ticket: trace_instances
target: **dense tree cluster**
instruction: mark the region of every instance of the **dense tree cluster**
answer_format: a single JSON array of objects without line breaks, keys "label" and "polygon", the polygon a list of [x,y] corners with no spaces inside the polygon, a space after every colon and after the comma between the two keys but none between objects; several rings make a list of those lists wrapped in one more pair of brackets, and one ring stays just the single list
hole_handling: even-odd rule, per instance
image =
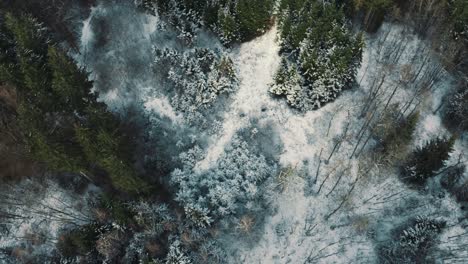
[{"label": "dense tree cluster", "polygon": [[[176,136],[166,136],[182,126],[150,133],[159,140],[166,140],[164,147],[172,148],[164,159],[174,165],[160,174],[167,174],[167,180],[161,179],[162,193],[148,191],[150,187],[135,170],[130,157],[134,153],[120,121],[98,102],[87,73],[72,60],[44,26],[30,15],[17,15],[0,12],[0,88],[6,85],[16,91],[15,104],[3,104],[0,96],[0,112],[17,121],[22,133],[17,134],[34,160],[45,163],[50,171],[70,177],[81,173],[77,178],[87,182],[84,188],[100,193],[99,199],[81,196],[89,210],[86,215],[75,208],[69,219],[60,219],[60,234],[53,243],[56,249],[38,262],[89,263],[160,263],[171,264],[208,263],[225,263],[229,252],[220,246],[220,233],[229,230],[229,240],[238,234],[247,235],[265,214],[265,204],[272,200],[270,191],[280,189],[286,193],[289,182],[309,175],[289,167],[276,178],[278,170],[271,161],[281,151],[276,140],[262,138],[279,136],[254,129],[242,131],[234,135],[217,157],[210,156],[196,144],[207,146],[203,139],[178,131]],[[263,33],[273,22],[272,18],[275,0],[135,0],[139,5],[153,11],[164,19],[157,26],[167,22],[185,43],[175,42],[170,49],[164,43],[154,49],[154,68],[161,84],[161,92],[169,97],[174,110],[187,118],[188,123],[202,129],[213,125],[207,112],[222,102],[223,96],[234,91],[238,84],[233,62],[227,54],[214,49],[199,48],[194,40],[202,27],[210,28],[226,44],[249,40]],[[366,31],[376,30],[390,10],[406,1],[394,0],[355,0],[351,1],[281,0],[278,7],[281,64],[270,90],[274,94],[285,98],[291,106],[302,111],[316,109],[333,100],[345,89],[353,85],[361,61],[363,46],[362,36],[353,32],[345,17],[350,8],[363,17]],[[462,163],[443,169],[454,147],[454,139],[437,138],[412,152],[402,167],[402,179],[420,185],[440,174],[441,184],[461,202],[468,202],[468,183]],[[445,223],[432,218],[418,217],[392,230],[389,241],[378,242],[377,257],[381,263],[420,263],[426,261]],[[359,153],[363,150],[369,139],[375,139],[379,154],[398,156],[400,161],[407,157],[407,150],[411,144],[419,116],[418,105],[407,115],[396,105],[391,105],[393,93],[378,120],[368,117],[359,135],[369,135]],[[351,167],[345,169],[325,196],[319,194],[329,176],[337,176],[329,168],[333,153],[346,152],[358,127],[351,118],[325,164],[328,174],[313,197],[336,203],[338,195],[328,196],[348,183],[342,182]],[[446,112],[449,122],[464,130],[468,128],[468,94],[465,86],[449,99]],[[366,210],[365,204],[383,204],[395,201],[417,199],[423,195],[403,187],[396,194],[376,193],[360,205],[358,199],[352,199],[359,209]],[[461,0],[447,0],[451,9],[455,37],[466,36],[466,4]],[[326,216],[326,220],[347,208],[354,188],[367,188],[356,183],[363,177],[373,177],[377,164],[369,164],[369,171],[358,169],[356,179],[338,207]],[[273,232],[288,239],[291,233],[302,234],[297,222],[283,215],[280,221],[274,220]],[[322,261],[331,256],[342,254],[341,249],[329,255],[337,242],[315,250]],[[322,231],[313,230],[319,223],[309,227],[307,223],[324,219],[305,219],[304,233],[309,239]],[[15,258],[13,250],[1,248],[0,257]],[[320,173],[323,147],[319,155],[315,183]],[[326,135],[333,137],[333,116]],[[351,157],[360,167],[363,160],[353,153]],[[68,214],[51,207],[50,211],[62,217]],[[381,214],[373,208],[372,214],[389,215],[384,206]],[[108,178],[115,189],[102,184]],[[378,111],[377,101],[375,109],[368,107],[369,112]],[[261,106],[262,114],[270,109],[265,106]],[[11,198],[1,194],[2,202]],[[424,15],[420,21],[432,21]],[[88,179],[100,187],[88,185]],[[188,130],[201,132],[189,125]],[[185,151],[173,160],[178,151]],[[156,156],[167,150],[157,150]],[[314,262],[311,254],[307,261]],[[414,0],[421,4],[427,0]]]},{"label": "dense tree cluster", "polygon": [[207,27],[217,34],[223,43],[228,44],[233,42],[246,41],[262,34],[268,27],[272,25],[272,20],[274,0],[217,0],[201,1],[179,0],[142,0],[138,3],[144,7],[165,16],[173,26],[189,34],[194,34],[193,30],[197,28],[192,25],[203,25]]},{"label": "dense tree cluster", "polygon": [[27,145],[33,157],[38,161],[45,162],[50,169],[59,172],[68,172],[86,174],[98,172],[94,168],[104,169],[115,187],[120,190],[134,193],[143,191],[147,186],[135,173],[128,158],[123,155],[125,146],[123,138],[117,135],[119,128],[119,121],[107,110],[105,105],[96,101],[96,96],[91,92],[92,84],[88,79],[87,73],[76,66],[75,62],[50,39],[48,31],[37,21],[33,17],[26,15],[17,16],[3,13],[0,16],[0,45],[1,49],[0,62],[0,82],[16,87],[18,95],[17,119]]},{"label": "dense tree cluster", "polygon": [[213,222],[224,216],[235,215],[245,211],[250,211],[258,209],[256,201],[262,197],[262,192],[260,186],[267,178],[274,174],[275,168],[268,164],[263,156],[255,154],[241,138],[235,137],[226,149],[226,151],[219,159],[216,166],[206,171],[197,172],[195,166],[197,160],[203,159],[203,152],[198,148],[194,148],[185,153],[181,154],[181,160],[184,165],[182,169],[178,169],[174,171],[171,177],[171,181],[177,188],[176,200],[185,208],[186,215],[197,225],[202,226],[208,226]]},{"label": "dense tree cluster", "polygon": [[237,88],[238,81],[234,70],[232,61],[227,55],[204,48],[199,48],[182,52],[172,49],[167,48],[165,49],[155,49],[155,57],[154,66],[158,73],[167,74],[168,79],[174,88],[172,94],[171,103],[176,110],[186,114],[186,118],[189,123],[199,122],[202,120],[200,111],[213,105],[216,100],[220,95],[232,92]]},{"label": "dense tree cluster", "polygon": [[288,103],[293,107],[304,111],[319,108],[328,102],[333,101],[340,93],[344,89],[349,87],[354,83],[356,74],[361,62],[363,43],[362,36],[353,34],[347,25],[343,11],[333,3],[323,3],[319,1],[311,0],[302,1],[284,0],[281,2],[279,19],[281,42],[281,54],[283,58],[280,68],[275,76],[275,81],[270,90],[273,94],[286,97]]}]

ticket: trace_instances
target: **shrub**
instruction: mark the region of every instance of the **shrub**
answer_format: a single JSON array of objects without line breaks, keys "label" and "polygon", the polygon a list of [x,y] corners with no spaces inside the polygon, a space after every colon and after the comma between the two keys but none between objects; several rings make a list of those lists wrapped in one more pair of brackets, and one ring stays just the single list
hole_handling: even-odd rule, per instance
[{"label": "shrub", "polygon": [[94,224],[89,224],[70,231],[62,236],[57,243],[57,247],[60,253],[66,258],[71,257],[78,255],[85,255],[91,251],[95,249],[96,242],[100,233],[98,225]]},{"label": "shrub", "polygon": [[416,112],[405,118],[401,116],[397,105],[393,105],[389,110],[384,113],[382,117],[372,129],[373,136],[378,143],[377,147],[383,155],[395,158],[402,159],[404,155],[403,155],[406,149],[411,143],[414,131],[420,115]]}]

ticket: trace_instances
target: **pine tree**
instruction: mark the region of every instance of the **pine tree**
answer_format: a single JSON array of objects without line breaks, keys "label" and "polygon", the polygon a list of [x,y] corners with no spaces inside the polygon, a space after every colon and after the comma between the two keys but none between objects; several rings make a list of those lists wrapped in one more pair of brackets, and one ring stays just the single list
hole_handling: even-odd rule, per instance
[{"label": "pine tree", "polygon": [[119,190],[130,193],[143,193],[147,191],[149,187],[146,183],[137,176],[131,166],[118,156],[120,151],[119,147],[120,141],[117,135],[104,130],[94,131],[86,128],[75,126],[76,139],[82,147],[86,157],[89,161],[94,162],[102,168],[105,169],[111,179],[114,186]]},{"label": "pine tree", "polygon": [[392,105],[378,122],[372,129],[372,133],[379,144],[378,147],[384,155],[394,155],[405,154],[402,153],[411,142],[415,128],[419,119],[419,113],[417,112],[413,113],[405,118],[401,118],[398,105]]},{"label": "pine tree", "polygon": [[263,33],[271,23],[272,11],[274,2],[271,0],[237,0],[236,13],[238,20],[241,39],[243,41],[251,39]]},{"label": "pine tree", "polygon": [[13,34],[7,29],[6,22],[6,18],[4,14],[0,13],[0,50],[3,52],[0,52],[0,83],[4,83],[17,84],[18,80],[14,77],[18,75],[19,70],[17,66],[17,55],[15,49],[15,42]]},{"label": "pine tree", "polygon": [[433,247],[437,237],[445,226],[445,222],[423,217],[418,217],[409,221],[404,228],[397,228],[394,232],[396,233],[394,238],[390,239],[389,243],[378,248],[379,259],[379,263],[397,264],[398,263],[426,263],[426,256],[430,253],[430,249]]},{"label": "pine tree", "polygon": [[[297,1],[293,0],[283,0],[280,5],[281,54],[296,66],[298,72],[301,77],[300,90],[296,86],[286,87],[281,81],[282,72],[278,73],[275,84],[270,91],[277,95],[282,95],[286,97],[290,105],[303,111],[316,109],[335,99],[343,89],[351,87],[355,81],[355,77],[361,62],[362,51],[364,43],[361,34],[353,34],[347,26],[343,11],[333,3],[320,3],[314,0]],[[282,65],[280,71],[286,70]]]},{"label": "pine tree", "polygon": [[55,45],[50,38],[46,29],[32,17],[27,15],[15,16],[9,13],[1,20],[0,31],[0,54],[7,54],[0,57],[0,82],[7,82],[16,87],[18,95],[18,123],[23,133],[23,137],[33,159],[45,163],[49,169],[57,172],[88,173],[90,169],[97,166],[108,173],[114,186],[120,190],[133,193],[141,193],[149,188],[135,173],[128,158],[124,154],[125,141],[122,137],[118,136],[120,121],[107,110],[105,105],[96,101],[96,96],[91,93],[92,84],[88,79],[88,74],[78,67],[74,61]]},{"label": "pine tree", "polygon": [[10,13],[5,16],[5,23],[7,30],[14,36],[16,56],[17,55],[18,68],[21,74],[14,77],[18,79],[13,84],[20,84],[18,88],[25,88],[28,93],[28,100],[33,103],[36,102],[41,102],[48,105],[52,100],[50,100],[50,90],[47,89],[49,85],[49,73],[46,64],[46,54],[48,38],[46,31],[40,23],[30,16],[24,15],[20,17],[16,17]]},{"label": "pine tree", "polygon": [[195,165],[197,161],[203,158],[203,152],[198,148],[194,148],[179,156],[183,165],[183,169],[176,169],[171,175],[171,182],[178,190],[175,200],[179,202],[184,207],[187,218],[196,226],[207,226],[225,216],[230,215],[235,215],[244,210],[256,210],[254,202],[261,200],[261,195],[260,186],[269,176],[275,174],[275,168],[268,164],[264,156],[255,154],[249,147],[247,143],[237,136],[236,136],[226,148],[225,152],[219,159],[216,166],[206,171],[199,172],[195,171]]},{"label": "pine tree", "polygon": [[[274,0],[217,0],[201,1],[179,0],[138,0],[139,5],[153,12],[155,11],[170,21],[176,21],[180,24],[187,24],[188,20],[199,20],[194,24],[204,25],[218,34],[223,43],[227,45],[240,41],[247,41],[262,34],[271,24],[272,20],[274,4]],[[201,19],[195,19],[191,14],[196,14],[196,17],[201,17]],[[179,29],[184,27],[176,27]]]},{"label": "pine tree", "polygon": [[432,176],[445,165],[445,161],[449,158],[450,154],[453,150],[453,147],[455,140],[454,136],[449,139],[441,138],[432,139],[429,143],[413,152],[410,159],[403,167],[403,177],[412,183],[421,184],[425,183],[426,180]]},{"label": "pine tree", "polygon": [[55,47],[49,45],[48,54],[48,65],[52,73],[51,87],[58,100],[57,104],[61,109],[65,109],[69,112],[76,111],[82,113],[86,103],[90,101],[90,96],[92,84],[88,79],[87,73],[77,67],[77,65],[64,53]]},{"label": "pine tree", "polygon": [[220,9],[218,16],[220,18],[218,19],[219,29],[220,33],[219,33],[221,41],[227,44],[240,40],[238,24],[236,22],[233,15],[228,11],[230,10]]}]

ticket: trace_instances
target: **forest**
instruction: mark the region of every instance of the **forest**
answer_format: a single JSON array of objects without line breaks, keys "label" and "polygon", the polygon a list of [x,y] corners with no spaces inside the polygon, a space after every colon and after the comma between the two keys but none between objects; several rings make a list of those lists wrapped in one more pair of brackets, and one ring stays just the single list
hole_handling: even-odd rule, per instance
[{"label": "forest", "polygon": [[157,0],[5,0],[0,3],[0,263],[140,263],[151,264],[242,263],[283,264],[290,263],[468,263],[468,51],[468,0]]}]

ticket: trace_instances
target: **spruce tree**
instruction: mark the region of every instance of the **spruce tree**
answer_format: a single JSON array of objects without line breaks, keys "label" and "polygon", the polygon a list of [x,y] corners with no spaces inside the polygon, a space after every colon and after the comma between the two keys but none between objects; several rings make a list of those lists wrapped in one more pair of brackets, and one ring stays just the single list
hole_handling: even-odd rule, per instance
[{"label": "spruce tree", "polygon": [[63,52],[56,47],[50,46],[48,50],[48,65],[52,73],[51,87],[58,100],[58,107],[70,112],[75,111],[82,112],[87,102],[89,102],[91,98],[90,91],[92,87],[92,83],[88,81],[88,76],[83,70],[78,68],[76,64]]},{"label": "spruce tree", "polygon": [[238,0],[237,5],[236,11],[238,19],[239,26],[241,38],[242,41],[248,40],[260,34],[267,28],[270,23],[272,14],[273,0]]},{"label": "spruce tree", "polygon": [[432,140],[424,146],[415,150],[412,154],[409,160],[403,167],[403,175],[409,182],[417,184],[423,184],[429,178],[435,175],[437,171],[444,167],[445,161],[449,159],[450,153],[453,151],[453,147],[455,140],[454,136],[449,139],[437,138]]},{"label": "spruce tree", "polygon": [[[323,3],[313,0],[283,0],[280,5],[280,13],[279,18],[281,42],[281,54],[297,67],[298,72],[301,77],[300,84],[301,90],[294,86],[286,87],[280,82],[274,83],[270,91],[276,95],[281,95],[287,98],[287,102],[293,107],[303,111],[316,109],[333,100],[340,94],[342,90],[351,87],[355,81],[355,77],[361,62],[362,51],[364,43],[361,34],[353,34],[347,26],[343,11],[334,2],[328,3]],[[284,72],[284,67],[279,70]],[[283,73],[278,73],[279,77]]]},{"label": "spruce tree", "polygon": [[87,73],[78,67],[72,59],[51,40],[49,34],[37,20],[27,15],[0,14],[0,52],[0,69],[0,83],[6,83],[16,87],[18,95],[17,119],[26,145],[33,159],[46,164],[49,169],[55,172],[84,173],[94,172],[96,167],[106,172],[111,180],[114,187],[122,191],[132,193],[140,193],[147,189],[147,185],[137,175],[131,165],[131,160],[125,155],[125,140],[121,136],[120,121],[107,110],[105,105],[96,101],[96,95],[91,93],[92,84],[88,79]]}]

